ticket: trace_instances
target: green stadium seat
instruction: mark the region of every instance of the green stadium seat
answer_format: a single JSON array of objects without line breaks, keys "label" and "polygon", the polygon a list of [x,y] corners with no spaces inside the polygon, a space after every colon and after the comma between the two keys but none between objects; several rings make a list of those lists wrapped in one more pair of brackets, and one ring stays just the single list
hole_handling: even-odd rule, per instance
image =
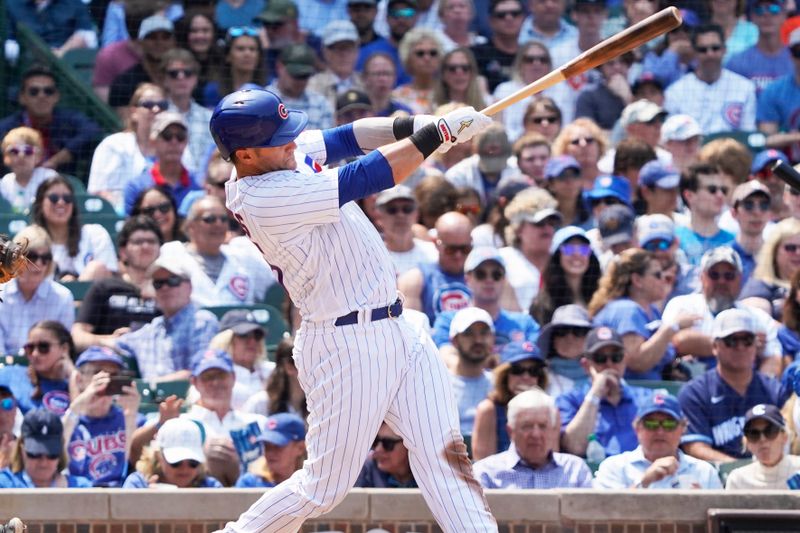
[{"label": "green stadium seat", "polygon": [[112,204],[107,200],[97,195],[85,194],[78,194],[76,190],[76,204],[81,215],[105,215],[118,217],[118,215]]},{"label": "green stadium seat", "polygon": [[69,289],[72,294],[75,301],[79,302],[83,300],[88,290],[92,283],[91,281],[65,281],[59,283]]},{"label": "green stadium seat", "polygon": [[127,369],[125,373],[135,378],[139,378],[141,376],[138,365],[138,362],[135,357],[129,355],[121,354],[121,357],[125,363]]},{"label": "green stadium seat", "polygon": [[16,214],[8,212],[9,213],[0,213],[0,234],[5,234],[11,236],[13,236],[20,231],[29,225],[29,221],[27,216],[22,214]]},{"label": "green stadium seat", "polygon": [[213,313],[220,319],[228,311],[239,309],[244,309],[252,312],[256,321],[266,329],[267,333],[265,341],[269,352],[273,353],[279,342],[285,337],[289,337],[289,328],[287,323],[278,309],[270,305],[264,304],[255,304],[247,306],[215,306],[205,308]]},{"label": "green stadium seat", "polygon": [[179,380],[150,383],[141,379],[133,380],[141,397],[139,412],[145,414],[154,412],[158,412],[158,406],[163,400],[172,395],[185,399],[187,395],[190,385],[190,380]]},{"label": "green stadium seat", "polygon": [[13,208],[11,204],[7,201],[5,197],[1,196],[0,197],[0,214],[12,214],[13,212]]},{"label": "green stadium seat", "polygon": [[86,188],[84,182],[75,176],[67,174],[60,174],[67,179],[72,187],[76,195],[87,195]]},{"label": "green stadium seat", "polygon": [[723,486],[725,486],[727,479],[732,471],[747,465],[751,463],[754,460],[751,458],[747,458],[745,459],[741,459],[731,462],[723,463],[719,464],[718,469],[719,475]]},{"label": "green stadium seat", "polygon": [[104,227],[109,234],[116,245],[116,238],[117,234],[125,222],[125,218],[116,215],[87,213],[81,215],[81,224],[98,224]]},{"label": "green stadium seat", "polygon": [[629,380],[626,382],[630,385],[656,390],[663,390],[676,397],[685,384],[685,382],[660,380]]},{"label": "green stadium seat", "polygon": [[62,58],[62,62],[71,68],[78,79],[90,88],[95,64],[96,57],[98,49],[80,48],[67,51]]},{"label": "green stadium seat", "polygon": [[10,355],[5,355],[0,358],[0,367],[5,366],[10,366],[15,365],[28,367],[29,363],[27,356],[23,355]]},{"label": "green stadium seat", "polygon": [[766,149],[766,135],[758,131],[752,131],[748,132],[742,131],[723,131],[703,136],[703,144],[707,144],[713,140],[730,138],[742,144],[750,150],[754,154],[762,150]]},{"label": "green stadium seat", "polygon": [[287,298],[287,294],[284,288],[278,283],[274,283],[267,289],[263,303],[270,305],[281,311]]}]

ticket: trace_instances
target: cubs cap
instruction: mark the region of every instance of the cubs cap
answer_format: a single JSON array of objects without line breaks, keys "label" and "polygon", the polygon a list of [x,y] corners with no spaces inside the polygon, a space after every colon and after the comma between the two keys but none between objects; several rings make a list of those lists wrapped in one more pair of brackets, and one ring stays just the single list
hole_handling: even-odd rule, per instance
[{"label": "cubs cap", "polygon": [[206,459],[203,447],[205,435],[201,423],[188,418],[179,417],[167,420],[158,430],[155,441],[156,446],[160,451],[167,462],[173,464],[185,460],[192,460],[205,464]]},{"label": "cubs cap", "polygon": [[155,139],[165,131],[170,125],[177,125],[188,131],[188,126],[182,115],[178,113],[167,111],[163,111],[155,116],[150,131],[150,138]]},{"label": "cubs cap", "polygon": [[753,179],[754,180],[749,180],[737,186],[734,190],[732,196],[732,201],[734,206],[748,198],[750,196],[759,193],[764,195],[771,200],[771,194],[769,190],[761,181]]},{"label": "cubs cap", "polygon": [[142,20],[137,37],[140,41],[150,34],[159,31],[165,31],[170,33],[174,33],[174,25],[170,20],[162,15],[152,15]]},{"label": "cubs cap", "polygon": [[705,252],[701,259],[700,266],[702,272],[706,272],[715,265],[719,263],[727,263],[733,266],[741,273],[743,271],[741,259],[739,255],[734,249],[729,246],[720,246]]},{"label": "cubs cap", "polygon": [[781,151],[774,149],[768,149],[758,152],[754,157],[751,166],[751,173],[754,174],[762,170],[773,161],[780,160],[790,165],[790,163],[786,155]]},{"label": "cubs cap", "polygon": [[487,325],[493,333],[495,331],[492,318],[487,311],[476,307],[467,307],[456,312],[450,324],[449,335],[450,339],[464,332],[471,326],[476,323],[483,323]]},{"label": "cubs cap", "polygon": [[372,110],[372,104],[369,97],[365,92],[358,89],[349,89],[338,96],[336,100],[336,112],[340,113],[354,109],[363,109]]},{"label": "cubs cap", "polygon": [[316,57],[312,48],[303,42],[299,44],[289,44],[283,47],[279,57],[280,61],[286,68],[290,75],[295,76],[309,76],[316,73]]},{"label": "cubs cap", "polygon": [[671,218],[662,214],[653,214],[651,215],[645,215],[637,219],[637,235],[639,246],[643,247],[649,242],[653,240],[660,239],[667,241],[673,241],[675,237],[675,225]]},{"label": "cubs cap", "polygon": [[375,202],[375,207],[382,207],[395,200],[402,199],[409,200],[416,203],[416,198],[413,193],[412,189],[405,185],[401,184],[382,191],[377,195]]},{"label": "cubs cap", "polygon": [[777,406],[769,404],[759,404],[752,407],[746,412],[744,426],[746,427],[751,421],[756,420],[763,419],[780,428],[785,428],[785,421],[780,410]]},{"label": "cubs cap", "polygon": [[697,121],[689,115],[683,114],[669,116],[663,124],[661,128],[661,142],[674,141],[684,141],[694,137],[703,135],[702,129]]},{"label": "cubs cap", "polygon": [[21,427],[21,435],[24,440],[24,449],[26,453],[42,455],[59,456],[63,453],[63,445],[62,441],[63,431],[63,425],[58,415],[44,408],[29,410],[23,420]]},{"label": "cubs cap", "polygon": [[647,401],[640,404],[635,418],[638,420],[650,414],[657,413],[664,413],[676,420],[683,420],[683,413],[679,402],[677,398],[671,394],[660,392],[655,392]]},{"label": "cubs cap", "polygon": [[643,86],[647,84],[651,84],[656,86],[659,89],[663,91],[664,85],[663,81],[652,72],[646,71],[642,72],[632,85],[631,89],[634,94]]},{"label": "cubs cap", "polygon": [[639,184],[650,188],[673,189],[678,187],[680,182],[680,174],[678,170],[671,165],[667,165],[658,160],[650,160],[639,170]]},{"label": "cubs cap", "polygon": [[603,198],[612,197],[627,205],[631,205],[631,189],[629,181],[623,178],[611,175],[600,175],[595,180],[592,189],[587,193],[587,197],[591,200],[598,200]]},{"label": "cubs cap", "polygon": [[529,222],[535,224],[540,223],[548,218],[553,217],[558,218],[560,222],[564,218],[556,208],[544,208],[536,211],[524,211],[513,216],[510,221],[511,223]]},{"label": "cubs cap", "polygon": [[245,309],[236,309],[226,312],[223,316],[220,322],[220,331],[228,330],[232,330],[235,335],[246,335],[254,331],[260,330],[263,334],[267,332],[252,312]]},{"label": "cubs cap", "polygon": [[659,117],[666,117],[667,114],[662,107],[646,99],[640,99],[626,106],[622,112],[620,122],[623,128],[635,123],[647,123]]},{"label": "cubs cap", "polygon": [[465,261],[464,268],[464,273],[469,273],[473,271],[486,261],[494,261],[502,267],[505,272],[506,266],[504,261],[497,248],[490,246],[481,246],[479,247],[475,247],[468,255]]},{"label": "cubs cap", "polygon": [[273,444],[280,447],[287,446],[290,442],[301,441],[305,439],[306,429],[304,421],[298,416],[294,414],[284,412],[275,414],[267,418],[265,429],[257,439],[258,441]]},{"label": "cubs cap", "polygon": [[506,344],[503,348],[500,355],[500,364],[511,364],[526,360],[536,360],[544,362],[544,359],[536,344],[529,341],[514,341]]},{"label": "cubs cap", "polygon": [[323,46],[330,46],[339,42],[350,42],[359,43],[360,41],[357,29],[353,23],[349,20],[340,19],[329,22],[325,27],[323,31]]},{"label": "cubs cap", "polygon": [[549,251],[551,255],[555,253],[562,244],[575,237],[580,237],[588,243],[590,243],[590,240],[584,230],[577,226],[565,226],[556,231],[552,240]]},{"label": "cubs cap", "polygon": [[611,346],[624,349],[621,337],[616,331],[606,326],[602,326],[592,329],[587,335],[584,346],[584,352],[589,355],[593,354],[605,347]]},{"label": "cubs cap", "polygon": [[612,205],[603,210],[598,219],[598,226],[603,242],[607,246],[611,246],[631,240],[634,232],[634,223],[635,215],[632,209],[625,205]]},{"label": "cubs cap", "polygon": [[722,339],[727,337],[736,333],[744,332],[752,334],[755,334],[757,330],[753,316],[749,311],[736,308],[731,308],[723,311],[715,317],[712,328],[712,339]]},{"label": "cubs cap", "polygon": [[559,156],[551,157],[547,162],[545,166],[544,177],[548,180],[558,178],[562,173],[568,169],[573,169],[579,172],[581,171],[580,165],[574,157],[567,155],[561,155]]},{"label": "cubs cap", "polygon": [[255,20],[266,23],[278,23],[298,18],[298,9],[295,3],[291,0],[270,0],[267,6],[260,14],[255,17]]},{"label": "cubs cap", "polygon": [[197,361],[192,368],[192,376],[197,377],[207,370],[216,369],[222,370],[228,373],[234,373],[233,363],[229,355],[226,351],[219,349],[213,349],[209,348],[201,351],[196,354],[194,358]]},{"label": "cubs cap", "polygon": [[123,368],[126,366],[122,358],[113,350],[107,347],[95,346],[90,346],[88,349],[81,353],[74,365],[78,368],[85,364],[93,362],[109,362],[117,365]]}]

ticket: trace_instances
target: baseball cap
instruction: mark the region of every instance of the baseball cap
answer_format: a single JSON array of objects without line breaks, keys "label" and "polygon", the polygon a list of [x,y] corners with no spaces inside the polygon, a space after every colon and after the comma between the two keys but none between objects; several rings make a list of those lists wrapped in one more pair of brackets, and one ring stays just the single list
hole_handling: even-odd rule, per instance
[{"label": "baseball cap", "polygon": [[559,248],[563,244],[574,237],[580,237],[588,243],[591,242],[585,231],[579,227],[570,225],[563,227],[556,231],[553,237],[549,251],[552,256]]},{"label": "baseball cap", "polygon": [[631,190],[629,181],[623,178],[611,175],[600,175],[595,180],[592,189],[587,193],[587,197],[591,200],[598,200],[604,198],[611,197],[616,198],[627,205],[631,205]]},{"label": "baseball cap", "polygon": [[387,6],[388,9],[391,9],[394,5],[399,3],[408,5],[408,6],[412,8],[417,9],[418,5],[416,0],[389,0]]},{"label": "baseball cap", "polygon": [[510,364],[526,360],[534,360],[545,361],[536,344],[529,341],[514,341],[506,344],[503,348],[500,355],[500,363],[503,364],[507,363]]},{"label": "baseball cap", "polygon": [[144,39],[148,35],[157,31],[165,31],[170,33],[174,33],[174,25],[170,20],[162,15],[152,15],[142,20],[138,33],[138,40]]},{"label": "baseball cap", "polygon": [[107,347],[95,346],[91,346],[79,355],[75,365],[78,368],[85,364],[93,362],[108,362],[119,365],[123,369],[126,365],[122,358],[114,351]]},{"label": "baseball cap", "polygon": [[661,142],[674,141],[684,141],[696,136],[704,135],[702,129],[697,121],[689,115],[683,114],[671,115],[666,119],[661,128]]},{"label": "baseball cap", "polygon": [[298,44],[290,44],[285,46],[282,50],[279,57],[281,61],[291,76],[305,76],[314,74],[316,71],[315,65],[316,59],[314,52],[307,44],[302,43]]},{"label": "baseball cap", "polygon": [[298,18],[298,9],[295,3],[291,0],[270,0],[266,8],[259,14],[254,19],[266,23],[278,23]]},{"label": "baseball cap", "polygon": [[754,180],[749,180],[737,186],[734,190],[732,196],[732,201],[734,206],[743,201],[750,196],[759,193],[765,195],[771,199],[771,194],[768,188],[758,180],[752,179]]},{"label": "baseball cap", "polygon": [[402,199],[410,200],[416,203],[416,199],[410,187],[400,184],[391,188],[383,190],[376,196],[375,207],[381,207],[395,200]]},{"label": "baseball cap", "polygon": [[340,94],[336,100],[336,112],[339,113],[354,109],[372,109],[372,104],[368,95],[363,91],[356,89],[350,89]]},{"label": "baseball cap", "polygon": [[358,32],[354,24],[349,20],[333,20],[326,25],[323,31],[323,46],[329,46],[339,42],[344,42],[348,41],[358,43],[359,41],[359,37]]},{"label": "baseball cap", "polygon": [[780,410],[777,406],[769,404],[758,404],[750,408],[746,413],[744,425],[746,427],[751,421],[756,420],[763,419],[780,428],[785,428],[785,421]]},{"label": "baseball cap", "polygon": [[675,237],[675,225],[671,218],[662,214],[653,214],[651,215],[644,215],[637,220],[637,235],[639,246],[644,246],[649,242],[653,240],[660,239],[667,241],[673,241]]},{"label": "baseball cap", "polygon": [[751,173],[755,174],[762,170],[771,163],[776,160],[780,160],[788,164],[790,163],[786,155],[781,151],[774,149],[768,149],[758,152],[754,157],[751,166]]},{"label": "baseball cap", "polygon": [[42,408],[30,410],[25,416],[21,426],[21,435],[24,440],[24,449],[26,453],[42,455],[61,456],[63,449],[63,425],[58,415],[46,409]]},{"label": "baseball cap", "polygon": [[551,157],[547,162],[545,166],[544,176],[547,180],[559,177],[565,170],[572,168],[580,172],[581,168],[579,163],[574,157],[567,155],[561,155],[559,156]]},{"label": "baseball cap", "polygon": [[616,331],[606,326],[602,326],[592,329],[587,335],[584,346],[584,352],[587,354],[593,354],[605,347],[611,346],[624,349],[621,337]]},{"label": "baseball cap", "polygon": [[200,423],[188,418],[177,417],[168,420],[159,428],[155,441],[156,446],[161,452],[167,462],[173,464],[185,460],[192,460],[205,464],[206,457],[203,449],[204,437],[204,431]]},{"label": "baseball cap", "polygon": [[712,330],[712,339],[721,339],[740,332],[745,332],[755,334],[757,330],[755,324],[752,314],[746,310],[735,308],[731,308],[720,312],[714,319]]},{"label": "baseball cap", "polygon": [[156,115],[151,126],[150,133],[151,139],[155,139],[167,129],[170,125],[178,125],[188,131],[188,127],[186,122],[180,113],[165,111]]},{"label": "baseball cap", "polygon": [[476,323],[481,322],[489,326],[490,330],[494,332],[494,326],[492,318],[487,311],[476,307],[467,307],[456,312],[450,324],[449,337],[451,339],[467,330],[471,326]]},{"label": "baseball cap", "polygon": [[603,242],[607,246],[611,246],[629,241],[632,239],[634,231],[634,220],[635,216],[633,210],[629,207],[625,205],[614,205],[606,208],[600,215],[598,219],[598,226]]},{"label": "baseball cap", "polygon": [[268,418],[264,431],[256,440],[260,442],[266,442],[282,448],[291,442],[299,441],[306,438],[306,425],[302,418],[291,413],[276,413]]},{"label": "baseball cap", "polygon": [[620,123],[623,128],[635,123],[647,123],[660,116],[664,118],[667,114],[662,107],[646,99],[640,99],[626,106],[621,114]]},{"label": "baseball cap", "polygon": [[652,72],[646,71],[641,73],[632,85],[632,92],[635,93],[645,84],[650,84],[654,85],[663,91],[664,83]]},{"label": "baseball cap", "polygon": [[508,159],[512,154],[512,146],[504,129],[499,126],[490,128],[480,135],[477,141],[478,167],[481,172],[489,174],[496,174],[502,172],[508,165]]},{"label": "baseball cap", "polygon": [[511,179],[501,180],[496,189],[492,195],[494,201],[490,203],[494,204],[503,198],[504,202],[501,205],[505,206],[520,192],[532,186],[527,181],[517,178],[509,178]]},{"label": "baseball cap", "polygon": [[231,330],[236,335],[246,335],[254,331],[260,330],[263,334],[267,332],[251,311],[244,309],[235,309],[225,313],[220,322],[220,331]]},{"label": "baseball cap", "polygon": [[542,328],[537,339],[537,344],[540,349],[542,354],[546,356],[550,353],[550,349],[552,334],[555,328],[562,326],[584,328],[588,331],[592,326],[588,313],[585,308],[575,304],[568,304],[556,308],[549,323]]},{"label": "baseball cap", "polygon": [[157,270],[162,269],[166,270],[171,273],[186,279],[191,279],[191,273],[183,262],[175,259],[174,257],[170,258],[162,254],[154,261],[148,269],[149,276],[150,275],[154,274]]},{"label": "baseball cap", "polygon": [[480,246],[474,248],[468,255],[465,261],[464,268],[465,273],[469,273],[475,270],[483,263],[487,261],[493,261],[497,263],[505,270],[506,266],[505,262],[499,252],[497,248],[490,246]]},{"label": "baseball cap", "polygon": [[525,222],[529,222],[534,224],[538,224],[548,218],[553,217],[563,220],[563,215],[555,208],[544,208],[534,211],[526,211],[518,213],[511,218],[510,222],[514,223]]},{"label": "baseball cap", "polygon": [[787,47],[792,47],[797,44],[800,44],[800,28],[795,28],[789,35]]},{"label": "baseball cap", "polygon": [[683,416],[680,404],[677,398],[671,394],[660,392],[655,392],[646,402],[640,403],[636,416],[637,420],[654,413],[663,413],[668,415],[676,420],[682,420]]},{"label": "baseball cap", "polygon": [[226,351],[219,349],[214,349],[210,348],[199,352],[193,358],[198,361],[194,365],[192,371],[192,376],[196,377],[208,370],[213,369],[219,369],[229,373],[234,373],[233,363],[229,355]]},{"label": "baseball cap", "polygon": [[640,169],[639,176],[639,184],[652,188],[655,187],[663,189],[673,189],[678,187],[680,182],[680,174],[678,170],[672,166],[665,164],[658,160],[650,160]]},{"label": "baseball cap", "polygon": [[701,259],[700,266],[702,272],[706,272],[715,265],[719,263],[727,263],[735,267],[740,273],[743,271],[741,259],[739,255],[734,249],[729,246],[720,246],[709,250],[704,253]]}]

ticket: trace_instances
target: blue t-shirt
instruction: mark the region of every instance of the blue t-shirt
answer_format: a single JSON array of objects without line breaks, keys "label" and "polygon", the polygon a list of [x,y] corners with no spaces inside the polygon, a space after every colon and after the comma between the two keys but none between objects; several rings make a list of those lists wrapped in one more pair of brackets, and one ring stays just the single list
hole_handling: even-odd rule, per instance
[{"label": "blue t-shirt", "polygon": [[265,5],[264,0],[246,0],[239,6],[234,8],[230,3],[223,0],[221,0],[216,3],[214,20],[216,27],[224,31],[232,27],[241,26],[250,27],[254,26],[254,18],[264,9]]},{"label": "blue t-shirt", "polygon": [[25,414],[32,409],[44,408],[60,416],[64,414],[70,403],[67,380],[54,380],[39,378],[39,387],[42,394],[39,398],[32,398],[33,386],[28,376],[28,367],[17,365],[0,367],[0,384],[6,385],[12,392],[22,413]]},{"label": "blue t-shirt", "polygon": [[685,253],[690,264],[698,267],[703,254],[710,249],[726,245],[731,245],[736,236],[731,233],[721,229],[714,235],[710,237],[705,237],[701,236],[695,232],[689,227],[683,226],[676,226],[675,230],[675,234],[680,243],[680,247]]},{"label": "blue t-shirt", "polygon": [[781,131],[795,131],[800,128],[800,91],[800,86],[796,82],[794,74],[790,74],[775,81],[766,88],[758,98],[757,117],[757,122],[774,122],[778,124]]},{"label": "blue t-shirt", "polygon": [[429,318],[429,323],[433,326],[436,316],[440,313],[448,311],[457,311],[471,305],[472,301],[472,293],[466,284],[463,273],[455,275],[443,272],[438,264],[423,264],[418,265],[423,277],[423,286],[421,296],[423,311]]},{"label": "blue t-shirt", "polygon": [[777,336],[782,348],[782,354],[787,357],[789,357],[794,361],[800,361],[800,335],[783,324],[778,330]]},{"label": "blue t-shirt", "polygon": [[71,437],[68,446],[69,472],[74,475],[79,475],[91,479],[95,486],[119,487],[128,475],[128,466],[125,455],[126,440],[125,419],[122,409],[113,404],[107,416],[100,418],[93,418],[82,416]]},{"label": "blue t-shirt", "polygon": [[265,488],[274,487],[276,484],[269,482],[266,478],[252,473],[246,472],[239,477],[235,485],[236,488]]},{"label": "blue t-shirt", "polygon": [[[0,489],[37,488],[25,470],[17,473],[13,473],[10,468],[6,468],[0,471]],[[66,475],[67,484],[68,488],[90,488],[93,486],[90,480],[80,476]]]},{"label": "blue t-shirt", "polygon": [[756,262],[754,255],[747,252],[736,240],[730,245],[740,256],[742,264],[742,273],[741,286],[744,286],[754,270]]},{"label": "blue t-shirt", "polygon": [[[149,488],[149,484],[147,478],[142,474],[137,471],[132,473],[126,478],[122,488],[144,489]],[[196,488],[221,488],[224,486],[215,478],[207,475]]]},{"label": "blue t-shirt", "polygon": [[[539,324],[529,315],[524,313],[500,310],[498,317],[494,320],[495,336],[495,352],[510,342],[525,341],[536,342],[540,328]],[[450,311],[438,314],[433,325],[432,337],[438,348],[450,343],[449,332],[451,322],[457,311]]]},{"label": "blue t-shirt", "polygon": [[753,406],[764,403],[782,406],[783,399],[780,390],[780,382],[759,372],[755,372],[744,396],[742,396],[723,380],[717,369],[713,369],[691,380],[680,392],[678,396],[683,412],[688,420],[688,428],[681,440],[682,443],[703,442],[730,456],[740,458],[749,456],[748,452],[742,448],[742,439],[745,413]]},{"label": "blue t-shirt", "polygon": [[[649,339],[661,326],[661,314],[653,304],[646,310],[629,298],[622,298],[617,300],[613,300],[606,304],[594,318],[593,326],[606,326],[614,330],[621,336],[629,334],[635,334],[640,336],[645,340]],[[637,379],[660,380],[663,368],[671,363],[675,358],[675,349],[670,343],[657,364],[649,370],[644,372],[635,372],[628,369],[625,373],[625,379]]]},{"label": "blue t-shirt", "polygon": [[793,70],[792,57],[787,47],[783,47],[777,55],[766,55],[756,45],[732,56],[725,65],[726,68],[751,80],[756,84],[757,94],[761,93],[769,84]]},{"label": "blue t-shirt", "polygon": [[488,371],[484,371],[484,373],[477,377],[465,377],[451,374],[451,382],[455,399],[456,399],[459,417],[461,434],[465,436],[471,436],[473,431],[475,417],[478,404],[487,397],[493,386],[492,382],[491,375]]}]

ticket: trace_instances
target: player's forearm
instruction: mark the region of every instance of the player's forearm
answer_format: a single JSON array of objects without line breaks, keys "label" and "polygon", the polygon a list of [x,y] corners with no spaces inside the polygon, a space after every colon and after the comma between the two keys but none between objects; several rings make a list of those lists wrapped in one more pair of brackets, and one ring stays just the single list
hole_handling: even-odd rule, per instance
[{"label": "player's forearm", "polygon": [[394,181],[397,184],[401,183],[417,169],[424,161],[423,155],[410,140],[401,140],[379,149],[391,167]]},{"label": "player's forearm", "polygon": [[353,133],[359,146],[366,152],[377,149],[408,137],[416,130],[428,123],[432,122],[433,117],[422,115],[408,117],[393,118],[383,117],[372,117],[358,120],[353,123]]}]

